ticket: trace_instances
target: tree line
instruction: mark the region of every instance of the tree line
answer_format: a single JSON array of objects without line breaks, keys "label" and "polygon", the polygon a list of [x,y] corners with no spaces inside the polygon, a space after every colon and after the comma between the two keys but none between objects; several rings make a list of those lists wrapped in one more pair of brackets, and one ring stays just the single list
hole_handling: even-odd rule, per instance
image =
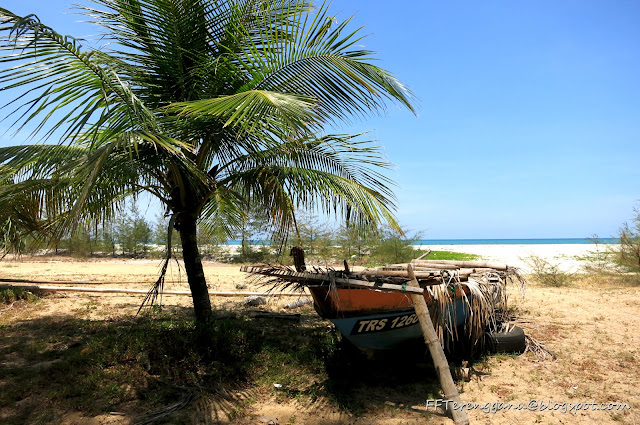
[{"label": "tree line", "polygon": [[[253,262],[290,263],[286,248],[292,244],[302,246],[310,260],[317,263],[336,263],[346,259],[352,264],[399,262],[414,258],[417,253],[412,244],[420,238],[419,232],[410,236],[402,231],[388,226],[375,229],[365,226],[332,223],[326,220],[322,220],[310,212],[301,214],[297,222],[297,232],[291,239],[283,240],[282,236],[272,224],[267,214],[257,206],[247,207],[246,214],[242,217],[237,231],[228,239],[223,232],[217,232],[199,227],[197,235],[203,258],[223,262],[249,263]],[[85,223],[52,244],[42,235],[19,228],[20,224],[9,217],[0,217],[0,245],[3,255],[69,255],[82,258],[95,257],[158,258],[165,256],[168,240],[169,219],[159,214],[153,222],[144,216],[135,202],[129,202],[126,209],[118,212],[112,220],[99,223]],[[181,257],[180,234],[172,229],[171,240],[173,255]]]}]

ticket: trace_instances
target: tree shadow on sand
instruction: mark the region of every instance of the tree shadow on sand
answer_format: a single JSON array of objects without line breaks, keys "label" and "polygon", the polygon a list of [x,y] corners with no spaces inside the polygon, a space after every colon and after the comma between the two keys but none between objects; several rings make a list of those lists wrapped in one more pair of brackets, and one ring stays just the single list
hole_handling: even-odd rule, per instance
[{"label": "tree shadow on sand", "polygon": [[100,320],[90,320],[61,315],[18,321],[3,325],[0,346],[0,422],[10,424],[55,422],[72,415],[82,420],[115,413],[134,423],[149,423],[160,418],[171,423],[183,422],[214,423],[218,419],[240,417],[259,395],[270,391],[277,396],[306,401],[312,405],[318,400],[325,400],[347,414],[358,416],[374,406],[390,405],[396,408],[414,410],[430,398],[439,398],[440,387],[424,344],[418,344],[369,359],[342,343],[339,336],[310,310],[302,314],[300,322],[275,317],[253,317],[246,311],[218,310],[210,325],[195,327],[190,310],[173,309],[170,315],[158,311],[152,315]]},{"label": "tree shadow on sand", "polygon": [[[210,326],[196,328],[192,321],[167,317],[136,317],[119,320],[85,320],[70,316],[50,316],[43,318],[26,320],[3,326],[0,352],[0,422],[9,424],[46,423],[57,420],[69,413],[80,413],[86,418],[115,412],[134,419],[145,412],[172,405],[190,395],[190,399],[197,399],[201,393],[216,395],[230,388],[248,383],[254,356],[260,351],[261,343],[253,334],[256,330],[243,326],[236,320],[220,319]],[[227,404],[221,404],[225,408],[232,410]]]}]

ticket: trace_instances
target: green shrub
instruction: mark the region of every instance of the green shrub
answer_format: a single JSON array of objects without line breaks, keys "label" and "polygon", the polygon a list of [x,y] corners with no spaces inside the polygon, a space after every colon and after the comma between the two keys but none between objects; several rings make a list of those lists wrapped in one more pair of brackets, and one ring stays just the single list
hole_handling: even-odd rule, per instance
[{"label": "green shrub", "polygon": [[384,228],[379,233],[378,238],[371,241],[371,253],[369,261],[370,264],[383,264],[402,263],[407,262],[423,254],[423,252],[415,249],[413,244],[420,239],[420,234],[415,234],[411,237],[407,236],[407,231],[400,232],[394,229],[388,228]]},{"label": "green shrub", "polygon": [[583,256],[576,256],[575,258],[583,262],[583,270],[588,273],[603,274],[614,273],[619,271],[615,263],[615,253],[611,245],[601,243],[597,235],[593,235],[590,239],[594,244],[594,249],[588,252]]},{"label": "green shrub", "polygon": [[632,272],[640,273],[640,210],[637,206],[634,210],[635,216],[632,220],[632,224],[624,223],[622,227],[619,231],[619,235],[620,243],[617,247],[613,249],[614,255],[614,261],[625,270]]},{"label": "green shrub", "polygon": [[529,266],[536,281],[545,286],[559,287],[566,286],[574,280],[575,276],[571,273],[566,272],[560,269],[559,265],[550,262],[543,258],[533,255],[526,258],[525,261]]},{"label": "green shrub", "polygon": [[30,302],[38,301],[39,297],[29,291],[19,288],[4,288],[0,290],[0,303],[5,304],[10,304],[22,300]]}]

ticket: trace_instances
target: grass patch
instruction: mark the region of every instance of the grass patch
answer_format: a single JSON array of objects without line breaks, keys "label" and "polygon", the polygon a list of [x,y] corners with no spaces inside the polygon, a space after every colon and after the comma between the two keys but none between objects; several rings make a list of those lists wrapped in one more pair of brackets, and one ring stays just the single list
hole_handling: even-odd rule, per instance
[{"label": "grass patch", "polygon": [[474,254],[463,253],[450,251],[430,251],[432,252],[423,259],[428,260],[447,260],[468,261],[472,261],[481,259],[481,256]]},{"label": "grass patch", "polygon": [[368,259],[370,260],[365,264],[370,267],[388,264],[405,262],[409,262],[413,259],[415,259],[428,252],[430,253],[422,259],[427,260],[446,260],[467,261],[480,260],[481,256],[474,254],[463,253],[450,251],[427,251],[410,248],[408,252],[404,252],[401,256],[388,256]]},{"label": "grass patch", "polygon": [[575,283],[576,286],[588,288],[595,287],[608,287],[612,288],[621,287],[640,287],[640,277],[637,273],[609,272],[597,273],[593,272],[591,273],[580,274],[576,276]]},{"label": "grass patch", "polygon": [[[0,360],[9,365],[0,369],[0,405],[13,413],[3,423],[14,424],[37,422],[40,414],[56,415],[59,410],[78,410],[90,416],[121,409],[121,405],[135,400],[150,409],[174,402],[187,391],[194,390],[215,392],[221,382],[231,385],[238,385],[249,381],[256,354],[260,352],[262,343],[257,329],[253,329],[236,320],[219,320],[210,326],[196,328],[191,321],[140,318],[118,322],[87,321],[78,319],[46,320],[35,320],[19,327],[4,327],[5,344],[0,351]],[[21,353],[17,360],[11,353]]]},{"label": "grass patch", "polygon": [[34,302],[40,299],[39,297],[29,291],[25,290],[21,288],[2,288],[0,291],[0,304],[11,304],[15,302],[20,301]]}]

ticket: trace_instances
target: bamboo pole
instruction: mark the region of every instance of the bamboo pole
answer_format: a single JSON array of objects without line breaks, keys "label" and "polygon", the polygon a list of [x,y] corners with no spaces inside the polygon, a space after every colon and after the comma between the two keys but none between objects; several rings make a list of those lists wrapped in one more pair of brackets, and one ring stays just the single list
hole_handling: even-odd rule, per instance
[{"label": "bamboo pole", "polygon": [[[460,267],[453,264],[449,264],[441,262],[434,262],[427,265],[418,265],[414,264],[414,271],[429,269],[435,270],[452,269],[459,269]],[[393,269],[391,268],[406,270],[407,263],[402,263],[398,264],[393,264],[381,267],[383,269]]]},{"label": "bamboo pole", "polygon": [[[156,282],[154,281],[130,280],[102,281],[84,280],[71,280],[67,281],[63,280],[48,280],[32,279],[10,278],[0,278],[0,282],[9,283],[20,283],[45,284],[54,284],[73,285],[77,284],[82,285],[92,285],[115,284],[143,284],[151,286]],[[186,279],[182,281],[173,281],[165,280],[165,284],[186,284],[187,280]]]},{"label": "bamboo pole", "polygon": [[[364,270],[366,271],[359,273],[368,277],[400,277],[409,279],[410,277],[406,270],[396,270],[392,271],[376,270]],[[416,279],[432,279],[441,276],[441,270],[428,271],[421,271],[415,272]],[[471,274],[476,273],[477,269],[465,268],[450,271],[461,277],[467,277]]]},{"label": "bamboo pole", "polygon": [[[410,278],[406,270],[396,270],[392,271],[376,270],[365,270],[359,274],[369,277],[397,277]],[[425,279],[432,278],[440,275],[440,270],[435,270],[431,272],[416,272],[416,277],[418,278]]]},{"label": "bamboo pole", "polygon": [[486,262],[478,261],[470,261],[448,260],[412,260],[411,264],[415,266],[429,266],[434,263],[443,264],[455,265],[461,268],[488,268],[492,269],[505,271],[508,269],[508,265],[503,263]]},{"label": "bamboo pole", "polygon": [[427,249],[427,251],[419,257],[418,256],[417,260],[421,260],[422,259],[428,255],[432,252],[431,249]]},{"label": "bamboo pole", "polygon": [[[452,377],[448,362],[445,355],[432,323],[427,304],[423,296],[411,294],[416,314],[419,320],[423,335],[432,357],[445,398],[451,400],[461,406],[462,402]],[[456,425],[469,425],[469,420],[467,414],[463,409],[451,409],[450,412]],[[410,263],[407,267],[407,272],[412,280],[407,284],[415,287],[419,287],[419,285]]]},{"label": "bamboo pole", "polygon": [[[74,292],[97,293],[111,293],[134,294],[146,294],[150,291],[144,289],[104,288],[74,287],[52,286],[47,286],[31,285],[27,286],[19,285],[0,285],[0,289],[17,288],[31,291],[58,292]],[[264,296],[302,296],[307,294],[299,293],[283,292],[273,293],[255,292],[209,291],[209,295],[224,297]],[[165,290],[159,293],[161,295],[180,295],[191,296],[191,291],[186,291]]]},{"label": "bamboo pole", "polygon": [[8,278],[0,278],[0,282],[11,283],[20,283],[43,284],[63,284],[65,285],[70,284],[74,284],[97,285],[102,284],[105,282],[91,281],[86,280],[82,281],[56,281],[46,280],[30,279]]}]

